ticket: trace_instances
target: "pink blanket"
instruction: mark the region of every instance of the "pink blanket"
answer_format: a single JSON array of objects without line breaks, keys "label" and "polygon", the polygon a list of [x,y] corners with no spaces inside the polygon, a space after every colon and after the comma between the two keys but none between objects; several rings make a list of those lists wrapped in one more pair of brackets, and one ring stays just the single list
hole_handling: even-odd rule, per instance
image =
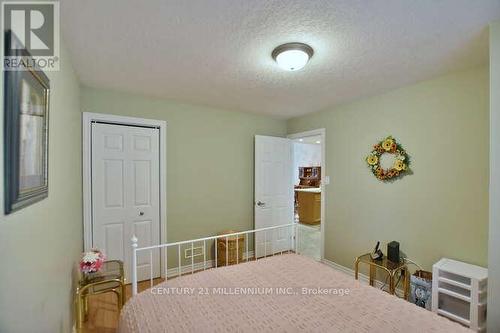
[{"label": "pink blanket", "polygon": [[125,306],[121,315],[118,332],[123,333],[148,332],[296,332],[302,331],[317,332],[454,332],[471,332],[462,326],[377,289],[360,283],[349,276],[306,257],[293,254],[287,254],[232,266],[212,269],[170,280],[145,291],[132,298]]}]

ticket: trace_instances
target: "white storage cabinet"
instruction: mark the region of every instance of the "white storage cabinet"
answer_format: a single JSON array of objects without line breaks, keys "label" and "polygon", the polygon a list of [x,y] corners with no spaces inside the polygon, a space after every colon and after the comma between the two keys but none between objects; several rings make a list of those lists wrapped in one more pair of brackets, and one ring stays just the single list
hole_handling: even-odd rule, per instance
[{"label": "white storage cabinet", "polygon": [[488,270],[482,267],[454,260],[444,258],[433,265],[432,300],[432,311],[460,323],[477,331],[484,331],[486,327],[487,288]]}]

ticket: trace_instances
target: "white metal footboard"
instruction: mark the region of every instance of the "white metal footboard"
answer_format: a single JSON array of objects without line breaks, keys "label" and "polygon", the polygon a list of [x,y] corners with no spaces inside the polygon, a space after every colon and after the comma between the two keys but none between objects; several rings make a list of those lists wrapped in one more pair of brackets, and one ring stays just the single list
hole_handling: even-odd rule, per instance
[{"label": "white metal footboard", "polygon": [[[194,252],[194,244],[203,242],[203,265],[202,270],[205,270],[207,265],[206,245],[208,241],[215,241],[215,254],[214,267],[217,268],[217,239],[225,239],[226,245],[225,250],[226,260],[225,260],[227,266],[228,262],[228,238],[236,236],[245,235],[245,250],[246,254],[242,260],[249,261],[249,248],[248,243],[249,235],[253,234],[255,240],[255,235],[263,231],[264,235],[264,248],[263,257],[268,256],[267,241],[267,235],[270,231],[273,238],[276,232],[283,230],[289,230],[286,248],[281,247],[281,250],[275,251],[277,249],[271,248],[271,254],[287,252],[293,251],[297,253],[298,248],[297,246],[298,238],[293,236],[297,234],[297,223],[291,223],[282,225],[245,231],[184,241],[155,245],[146,247],[138,248],[138,240],[135,234],[132,238],[132,295],[136,295],[138,290],[137,256],[139,252],[149,251],[150,281],[150,287],[153,287],[153,251],[163,249],[164,253],[163,259],[164,261],[164,274],[165,280],[167,280],[168,266],[168,247],[177,247],[178,257],[178,267],[177,276],[182,276],[182,269],[181,246],[187,244],[191,244],[191,274],[195,273]],[[239,250],[238,237],[236,237],[236,263],[239,264]],[[255,259],[257,259],[257,249],[254,247],[255,255]],[[274,242],[270,242],[273,246]]]}]

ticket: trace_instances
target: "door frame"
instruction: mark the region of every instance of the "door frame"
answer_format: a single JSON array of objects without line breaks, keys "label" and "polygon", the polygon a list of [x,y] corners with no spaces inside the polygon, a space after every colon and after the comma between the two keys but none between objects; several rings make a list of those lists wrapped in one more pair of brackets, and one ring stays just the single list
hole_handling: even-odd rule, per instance
[{"label": "door frame", "polygon": [[321,181],[321,209],[320,240],[320,259],[323,260],[324,258],[325,230],[325,222],[326,224],[325,215],[326,217],[325,210],[326,204],[325,185],[329,185],[329,178],[327,181],[326,170],[326,158],[325,154],[326,150],[326,128],[321,128],[287,135],[287,138],[294,140],[295,139],[311,136],[321,136]]},{"label": "door frame", "polygon": [[[92,246],[92,180],[91,176],[92,162],[91,146],[92,142],[91,127],[93,122],[100,122],[109,124],[144,127],[159,128],[159,186],[160,184],[159,202],[160,214],[159,218],[160,230],[160,243],[166,243],[167,239],[167,171],[167,159],[166,155],[167,149],[167,121],[141,118],[120,116],[105,114],[86,112],[82,112],[82,118],[83,154],[82,158],[83,192],[83,237],[84,251],[90,250]],[[163,268],[164,263],[163,252],[165,251],[160,251],[160,270],[162,277],[165,271]],[[131,240],[129,240],[130,249],[132,251]]]}]

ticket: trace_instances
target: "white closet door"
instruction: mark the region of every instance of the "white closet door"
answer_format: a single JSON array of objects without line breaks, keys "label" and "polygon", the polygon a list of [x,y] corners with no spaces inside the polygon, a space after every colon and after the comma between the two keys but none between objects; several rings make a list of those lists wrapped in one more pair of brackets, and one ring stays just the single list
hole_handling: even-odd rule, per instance
[{"label": "white closet door", "polygon": [[[103,250],[109,260],[118,259],[124,262],[126,279],[130,282],[131,274],[131,238],[135,234],[139,241],[139,247],[159,244],[160,236],[159,211],[159,130],[155,128],[148,128],[98,123],[92,123],[92,178],[93,246]],[[160,261],[159,250],[154,250],[151,256],[149,252],[141,253],[138,257],[138,280],[149,279],[152,268],[154,277],[158,277],[160,273]]]},{"label": "white closet door", "polygon": [[[254,212],[256,229],[292,223],[294,222],[294,192],[292,176],[292,147],[291,140],[284,138],[264,136],[255,136],[255,203]],[[255,254],[256,258],[290,249],[292,242],[290,238],[292,228],[288,227],[255,234]]]}]

